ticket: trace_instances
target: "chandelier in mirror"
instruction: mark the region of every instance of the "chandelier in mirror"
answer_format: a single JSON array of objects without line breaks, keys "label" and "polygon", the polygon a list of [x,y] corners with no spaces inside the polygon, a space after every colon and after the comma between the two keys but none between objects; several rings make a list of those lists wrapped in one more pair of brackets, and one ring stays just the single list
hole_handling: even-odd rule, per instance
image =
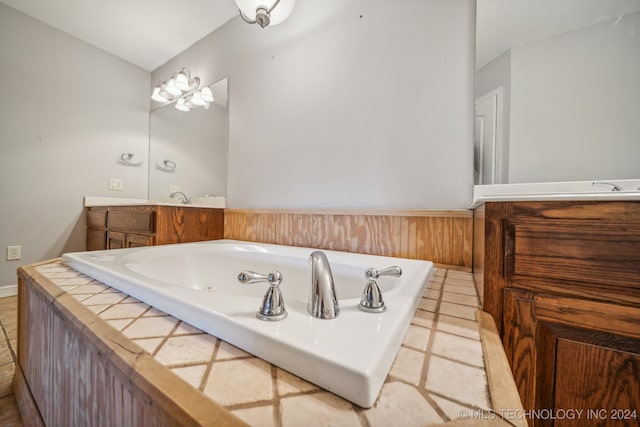
[{"label": "chandelier in mirror", "polygon": [[197,76],[192,77],[188,68],[184,67],[180,72],[174,73],[172,77],[154,87],[151,97],[154,101],[164,104],[168,104],[175,103],[175,108],[181,111],[189,111],[194,108],[201,107],[208,109],[210,103],[214,101],[213,95],[211,90],[208,86],[199,90],[200,80]]},{"label": "chandelier in mirror", "polygon": [[289,17],[295,4],[296,0],[235,0],[240,11],[240,15],[243,20],[250,24],[257,24],[261,27],[264,28],[270,25],[272,26],[280,24]]}]

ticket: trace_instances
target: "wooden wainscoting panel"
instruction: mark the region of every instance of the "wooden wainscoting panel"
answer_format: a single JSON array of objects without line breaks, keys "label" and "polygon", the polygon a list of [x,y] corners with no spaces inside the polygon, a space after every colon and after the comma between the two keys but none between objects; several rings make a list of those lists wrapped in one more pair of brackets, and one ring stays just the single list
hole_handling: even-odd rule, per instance
[{"label": "wooden wainscoting panel", "polygon": [[224,228],[224,237],[228,239],[311,247],[323,249],[426,260],[430,260],[438,264],[470,270],[472,266],[473,222],[472,211],[458,210],[404,210],[382,211],[322,211],[225,209]]}]

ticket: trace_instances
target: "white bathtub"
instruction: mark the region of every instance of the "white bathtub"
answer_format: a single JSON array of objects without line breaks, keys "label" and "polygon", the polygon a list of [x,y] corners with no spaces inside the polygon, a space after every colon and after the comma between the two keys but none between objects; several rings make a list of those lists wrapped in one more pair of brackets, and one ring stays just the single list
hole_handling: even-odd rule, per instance
[{"label": "white bathtub", "polygon": [[[375,401],[433,271],[432,262],[324,250],[331,265],[341,312],[336,319],[324,320],[311,317],[306,310],[312,271],[307,259],[314,249],[221,240],[210,242],[64,254],[61,260],[69,266],[145,302],[351,401],[363,407],[371,407]],[[282,321],[268,322],[257,319],[255,315],[269,284],[241,285],[236,278],[241,270],[252,270],[264,274],[278,269],[284,277],[280,286],[289,316]],[[382,269],[393,265],[399,265],[403,271],[401,278],[381,277],[378,281],[388,310],[380,314],[365,313],[357,308],[365,281],[364,271],[370,267]]]}]

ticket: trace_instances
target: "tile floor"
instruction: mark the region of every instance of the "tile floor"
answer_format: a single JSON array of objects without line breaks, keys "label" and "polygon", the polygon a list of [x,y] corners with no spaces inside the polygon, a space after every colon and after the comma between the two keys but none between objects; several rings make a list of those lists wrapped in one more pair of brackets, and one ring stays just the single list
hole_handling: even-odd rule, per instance
[{"label": "tile floor", "polygon": [[14,377],[17,348],[17,297],[0,298],[0,426],[6,427],[23,426],[11,388],[11,384]]}]

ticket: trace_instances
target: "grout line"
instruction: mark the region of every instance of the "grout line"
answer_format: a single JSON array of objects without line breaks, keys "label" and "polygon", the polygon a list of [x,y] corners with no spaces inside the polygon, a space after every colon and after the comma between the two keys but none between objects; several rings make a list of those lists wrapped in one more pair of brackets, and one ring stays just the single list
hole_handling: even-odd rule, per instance
[{"label": "grout line", "polygon": [[212,354],[203,374],[198,389],[199,390],[204,393],[205,387],[208,382],[208,378],[210,374],[217,357],[222,340],[216,337],[216,342]]},{"label": "grout line", "polygon": [[4,321],[0,320],[0,328],[4,337],[4,340],[8,348],[11,355],[12,360],[14,364],[17,363],[17,356],[10,342],[10,339],[4,325]]},{"label": "grout line", "polygon": [[270,404],[272,410],[272,414],[274,425],[274,427],[281,427],[283,424],[281,411],[279,410],[280,406],[280,400],[281,400],[279,392],[277,370],[279,369],[275,365],[271,364],[272,390],[272,398]]},{"label": "grout line", "polygon": [[448,270],[444,270],[444,275],[442,279],[431,328],[430,334],[424,354],[425,355],[420,380],[418,387],[419,391],[428,403],[445,422],[450,420],[442,408],[430,397],[426,387],[430,362],[433,355],[432,351],[434,344],[436,334],[438,330],[438,319],[441,313],[439,313],[445,286],[445,284],[448,274]]},{"label": "grout line", "polygon": [[[138,339],[153,338],[162,338],[161,342],[157,345],[152,355],[155,359],[160,350],[167,342],[173,335],[174,333],[180,326],[183,322],[179,319],[172,316],[167,317],[171,317],[177,321],[169,333],[163,336],[149,337],[145,336]],[[146,310],[127,325],[127,327],[123,329],[123,331],[138,320],[143,318],[141,317],[153,307],[149,306],[149,309]]]}]

